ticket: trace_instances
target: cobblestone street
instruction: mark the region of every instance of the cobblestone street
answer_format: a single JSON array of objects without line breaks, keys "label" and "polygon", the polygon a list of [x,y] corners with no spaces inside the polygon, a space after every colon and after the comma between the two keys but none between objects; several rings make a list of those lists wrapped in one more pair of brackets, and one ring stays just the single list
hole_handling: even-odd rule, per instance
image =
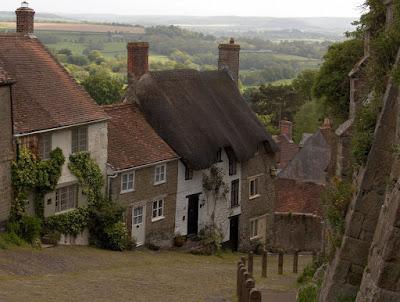
[{"label": "cobblestone street", "polygon": [[[88,247],[68,246],[58,246],[58,247],[40,250],[21,248],[10,250],[0,250],[0,294],[3,301],[235,301],[236,266],[241,254],[225,253],[220,257],[214,256],[197,256],[170,251],[153,252],[146,249],[140,249],[135,252],[111,252]],[[282,276],[277,275],[277,256],[268,257],[268,279],[261,278],[261,256],[254,256],[254,275],[256,282],[256,287],[269,292],[294,292],[296,288],[296,279],[298,275],[291,273],[292,265],[292,256],[285,257],[284,272]],[[310,260],[312,256],[299,256],[299,273]]]}]

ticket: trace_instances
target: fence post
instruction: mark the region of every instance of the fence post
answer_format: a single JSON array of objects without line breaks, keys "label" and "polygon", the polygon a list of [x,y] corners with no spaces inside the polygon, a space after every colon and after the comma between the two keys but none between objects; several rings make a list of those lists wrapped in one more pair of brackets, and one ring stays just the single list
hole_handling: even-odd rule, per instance
[{"label": "fence post", "polygon": [[244,266],[246,266],[246,258],[247,257],[243,256],[242,255],[241,260]]},{"label": "fence post", "polygon": [[250,300],[250,291],[255,287],[255,283],[253,279],[252,278],[248,278],[245,282],[245,291],[244,302],[249,302]]},{"label": "fence post", "polygon": [[297,273],[298,271],[298,257],[299,251],[297,250],[296,249],[294,253],[293,264],[293,273]]},{"label": "fence post", "polygon": [[247,273],[246,268],[243,266],[242,265],[239,272],[239,276],[238,293],[238,300],[239,302],[242,301],[243,292],[244,274]]},{"label": "fence post", "polygon": [[265,251],[263,251],[262,260],[262,277],[266,278],[267,276],[267,252]]},{"label": "fence post", "polygon": [[255,288],[251,289],[250,293],[249,302],[261,302],[262,299],[261,292]]},{"label": "fence post", "polygon": [[249,273],[245,270],[245,271],[242,276],[241,283],[241,295],[239,299],[240,302],[242,302],[246,301],[246,296],[248,296],[248,293],[246,293],[246,280],[250,278],[250,277]]},{"label": "fence post", "polygon": [[278,270],[278,274],[280,274],[280,276],[283,272],[283,252],[281,249],[279,252]]},{"label": "fence post", "polygon": [[253,274],[253,253],[251,250],[248,254],[248,271],[251,277]]},{"label": "fence post", "polygon": [[240,294],[240,271],[243,266],[244,269],[244,266],[242,262],[243,261],[238,261],[237,276],[237,296],[241,295]]}]

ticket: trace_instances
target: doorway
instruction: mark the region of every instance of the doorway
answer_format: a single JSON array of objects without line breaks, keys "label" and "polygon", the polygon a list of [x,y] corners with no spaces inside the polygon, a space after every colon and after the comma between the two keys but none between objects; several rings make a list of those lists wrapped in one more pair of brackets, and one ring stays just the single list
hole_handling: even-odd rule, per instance
[{"label": "doorway", "polygon": [[195,194],[187,196],[188,200],[188,211],[187,232],[187,238],[189,238],[196,237],[198,233],[198,219],[199,197],[200,193],[196,194]]},{"label": "doorway", "polygon": [[230,244],[230,248],[233,250],[231,251],[236,251],[238,250],[239,236],[239,215],[235,216],[230,217],[230,238],[229,240]]},{"label": "doorway", "polygon": [[132,210],[132,237],[136,237],[137,241],[137,246],[143,245],[145,242],[145,222],[146,206],[144,205],[142,206],[134,206]]}]

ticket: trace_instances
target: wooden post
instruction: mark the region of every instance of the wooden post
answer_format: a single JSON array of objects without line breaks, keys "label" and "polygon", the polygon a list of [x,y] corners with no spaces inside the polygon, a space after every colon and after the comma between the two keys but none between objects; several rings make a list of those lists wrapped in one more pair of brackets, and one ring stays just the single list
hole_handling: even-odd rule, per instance
[{"label": "wooden post", "polygon": [[255,287],[255,283],[253,279],[252,278],[248,278],[245,283],[245,297],[244,302],[249,302],[250,300],[250,293],[251,289],[253,289]]},{"label": "wooden post", "polygon": [[293,264],[293,273],[297,273],[298,271],[298,257],[299,251],[297,250],[296,249],[294,253]]},{"label": "wooden post", "polygon": [[237,296],[241,295],[240,294],[240,276],[241,276],[240,274],[241,268],[244,268],[244,266],[242,262],[243,261],[238,261],[237,276]]},{"label": "wooden post", "polygon": [[283,252],[281,249],[279,252],[278,270],[278,274],[282,275],[283,273]]},{"label": "wooden post", "polygon": [[262,260],[262,277],[266,278],[267,276],[267,251],[263,251]]},{"label": "wooden post", "polygon": [[251,277],[253,274],[253,253],[251,250],[248,254],[248,271]]},{"label": "wooden post", "polygon": [[245,267],[246,265],[246,258],[247,257],[243,256],[242,255],[241,260],[244,265]]},{"label": "wooden post", "polygon": [[250,293],[249,302],[261,302],[262,298],[261,292],[255,288],[251,289]]},{"label": "wooden post", "polygon": [[245,273],[248,274],[244,266],[241,266],[239,273],[239,277],[238,292],[238,300],[239,302],[242,301],[243,291],[244,275]]},{"label": "wooden post", "polygon": [[248,292],[246,292],[246,282],[250,277],[249,273],[246,270],[245,272],[242,276],[241,289],[241,295],[239,299],[240,302],[246,301],[246,296],[248,296]]}]

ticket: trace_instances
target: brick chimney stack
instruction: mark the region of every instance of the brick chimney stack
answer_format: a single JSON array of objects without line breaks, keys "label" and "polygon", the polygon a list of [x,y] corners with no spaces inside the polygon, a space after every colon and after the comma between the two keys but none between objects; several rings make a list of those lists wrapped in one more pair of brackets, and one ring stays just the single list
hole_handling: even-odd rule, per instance
[{"label": "brick chimney stack", "polygon": [[331,131],[330,122],[329,118],[325,118],[324,121],[323,125],[320,128],[321,131],[324,136],[329,143],[331,140]]},{"label": "brick chimney stack", "polygon": [[280,121],[280,135],[286,135],[289,140],[292,140],[292,129],[293,123],[291,122],[285,117],[284,119]]},{"label": "brick chimney stack", "polygon": [[19,8],[15,11],[17,20],[17,33],[22,33],[26,35],[28,34],[32,34],[34,31],[34,17],[35,11],[32,9],[28,7],[28,3],[25,1],[21,3],[21,7]]},{"label": "brick chimney stack", "polygon": [[128,85],[132,84],[135,80],[139,80],[141,76],[148,72],[148,52],[149,46],[148,42],[130,42],[127,44],[128,70]]},{"label": "brick chimney stack", "polygon": [[232,37],[229,44],[220,44],[219,47],[219,53],[218,70],[221,70],[227,67],[232,74],[234,78],[236,85],[238,85],[239,62],[239,59],[240,45],[236,44],[234,44],[234,40]]}]

